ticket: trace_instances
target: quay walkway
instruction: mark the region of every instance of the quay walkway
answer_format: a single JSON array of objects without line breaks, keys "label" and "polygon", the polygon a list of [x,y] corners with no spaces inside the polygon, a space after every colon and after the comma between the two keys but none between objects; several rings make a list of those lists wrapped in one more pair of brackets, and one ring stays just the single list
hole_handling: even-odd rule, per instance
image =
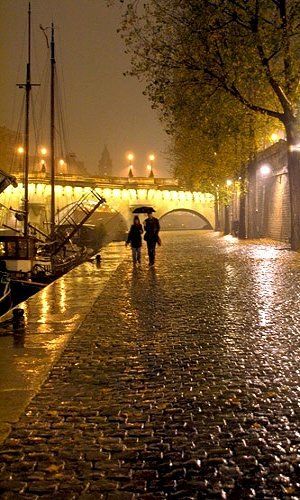
[{"label": "quay walkway", "polygon": [[[207,231],[163,233],[155,267],[148,267],[145,254],[140,268],[132,268],[130,252],[121,244],[106,248],[103,256],[102,271],[89,263],[67,275],[63,287],[59,281],[26,302],[27,320],[24,337],[20,344],[11,337],[0,338],[9,352],[7,359],[9,387],[0,389],[0,405],[9,404],[15,399],[18,409],[11,421],[1,412],[1,421],[13,427],[2,431],[7,435],[0,448],[0,494],[3,499],[22,499],[52,498],[89,500],[100,499],[181,499],[300,498],[299,475],[299,328],[300,256],[288,250],[285,244],[242,242]],[[21,378],[22,371],[26,380],[34,379],[29,389]],[[13,378],[17,375],[18,387],[13,388]],[[5,375],[5,359],[0,370]],[[41,295],[48,293],[49,300]]]}]

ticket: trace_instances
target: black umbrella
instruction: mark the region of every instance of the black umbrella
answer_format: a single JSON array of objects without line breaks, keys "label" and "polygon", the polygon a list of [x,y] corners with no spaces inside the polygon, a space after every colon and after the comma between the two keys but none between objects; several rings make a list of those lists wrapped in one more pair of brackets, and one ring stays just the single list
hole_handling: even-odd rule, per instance
[{"label": "black umbrella", "polygon": [[155,212],[155,209],[153,207],[147,206],[140,206],[142,207],[137,207],[131,212],[134,214],[143,214]]}]

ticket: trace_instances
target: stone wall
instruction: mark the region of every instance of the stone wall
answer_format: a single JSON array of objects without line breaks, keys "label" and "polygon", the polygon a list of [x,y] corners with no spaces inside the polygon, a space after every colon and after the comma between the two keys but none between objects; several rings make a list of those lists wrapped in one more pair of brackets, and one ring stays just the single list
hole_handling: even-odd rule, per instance
[{"label": "stone wall", "polygon": [[[287,171],[287,154],[285,141],[280,141],[257,155],[256,159],[249,165],[248,172],[247,215],[247,234],[248,238],[268,237],[279,240],[289,240],[290,236],[290,216],[289,187]],[[272,169],[268,175],[262,176],[260,169],[262,165],[267,165]]]}]

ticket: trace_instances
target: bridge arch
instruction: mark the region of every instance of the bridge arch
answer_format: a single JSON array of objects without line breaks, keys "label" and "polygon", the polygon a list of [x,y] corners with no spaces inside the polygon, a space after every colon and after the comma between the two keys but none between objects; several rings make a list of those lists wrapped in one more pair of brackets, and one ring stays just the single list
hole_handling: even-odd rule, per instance
[{"label": "bridge arch", "polygon": [[209,229],[213,229],[212,225],[208,219],[201,213],[195,210],[186,208],[177,208],[168,211],[162,215],[159,216],[159,220],[161,221],[163,219],[167,216],[174,213],[183,212],[189,213],[198,217],[204,221],[208,227]]}]

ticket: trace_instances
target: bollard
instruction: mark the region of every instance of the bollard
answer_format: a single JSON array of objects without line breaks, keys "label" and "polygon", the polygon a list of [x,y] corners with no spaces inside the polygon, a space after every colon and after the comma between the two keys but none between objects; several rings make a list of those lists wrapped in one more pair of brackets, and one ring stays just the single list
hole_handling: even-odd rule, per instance
[{"label": "bollard", "polygon": [[15,348],[16,347],[24,347],[25,331],[24,310],[21,308],[16,308],[12,310],[13,317],[12,320],[14,343]]}]

